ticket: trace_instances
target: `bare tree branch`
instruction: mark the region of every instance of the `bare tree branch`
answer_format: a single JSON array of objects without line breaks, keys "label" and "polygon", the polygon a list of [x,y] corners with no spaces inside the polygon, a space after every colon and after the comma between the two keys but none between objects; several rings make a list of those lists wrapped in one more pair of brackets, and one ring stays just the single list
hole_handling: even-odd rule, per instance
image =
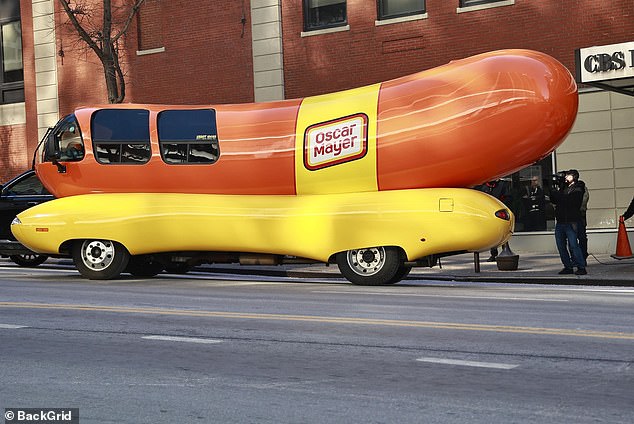
[{"label": "bare tree branch", "polygon": [[[102,64],[109,103],[121,103],[125,97],[125,78],[119,58],[118,40],[128,31],[132,21],[137,14],[145,0],[128,0],[127,5],[133,4],[125,15],[125,20],[121,24],[118,32],[114,29],[116,25],[113,16],[113,9],[112,0],[103,0],[102,11],[90,10],[93,3],[85,4],[78,4],[78,0],[74,0],[75,7],[71,7],[71,0],[59,0],[72,25],[82,39],[95,53]],[[94,22],[101,13],[102,20],[101,27]],[[114,12],[115,17],[118,16],[118,8]]]},{"label": "bare tree branch", "polygon": [[136,1],[129,14],[122,28],[119,33],[114,36],[113,42],[117,42],[121,36],[126,33],[134,17],[138,12],[145,0],[136,0]]},{"label": "bare tree branch", "polygon": [[79,35],[98,56],[101,60],[102,56],[102,52],[101,49],[79,22],[76,15],[77,11],[70,8],[70,0],[58,0],[64,9],[71,23]]}]

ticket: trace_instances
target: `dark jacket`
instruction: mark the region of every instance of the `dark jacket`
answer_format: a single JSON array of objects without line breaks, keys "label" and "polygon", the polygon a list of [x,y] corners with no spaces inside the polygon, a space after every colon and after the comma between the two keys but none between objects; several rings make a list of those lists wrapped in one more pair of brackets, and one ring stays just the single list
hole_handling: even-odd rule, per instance
[{"label": "dark jacket", "polygon": [[634,215],[634,198],[633,198],[628,208],[624,214],[623,215],[624,219],[626,220],[630,218]]},{"label": "dark jacket", "polygon": [[582,187],[575,183],[574,184],[552,192],[551,195],[551,201],[555,206],[555,216],[557,223],[577,223],[582,219],[581,206],[582,204],[584,191]]}]

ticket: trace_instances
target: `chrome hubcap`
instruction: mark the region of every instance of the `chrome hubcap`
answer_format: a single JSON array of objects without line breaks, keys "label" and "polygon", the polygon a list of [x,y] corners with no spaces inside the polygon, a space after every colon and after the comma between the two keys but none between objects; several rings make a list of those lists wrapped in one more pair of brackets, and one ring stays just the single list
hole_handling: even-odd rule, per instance
[{"label": "chrome hubcap", "polygon": [[103,240],[88,240],[83,242],[81,250],[82,254],[82,260],[86,266],[94,270],[102,270],[108,267],[112,262],[114,258],[114,245],[111,241]]},{"label": "chrome hubcap", "polygon": [[360,275],[366,276],[375,274],[381,270],[385,263],[385,251],[383,247],[374,247],[372,248],[351,250],[347,252],[347,260],[350,267],[354,272]]}]

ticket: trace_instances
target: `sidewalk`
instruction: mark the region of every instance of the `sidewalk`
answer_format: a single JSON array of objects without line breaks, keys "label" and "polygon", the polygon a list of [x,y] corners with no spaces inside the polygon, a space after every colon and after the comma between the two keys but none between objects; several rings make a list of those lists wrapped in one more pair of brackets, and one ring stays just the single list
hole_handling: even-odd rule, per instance
[{"label": "sidewalk", "polygon": [[[468,281],[546,284],[583,285],[620,286],[634,286],[634,259],[617,260],[606,254],[589,256],[586,276],[567,275],[557,274],[563,267],[557,254],[540,254],[526,253],[520,254],[517,271],[499,271],[495,262],[486,262],[489,255],[487,251],[480,255],[480,273],[475,273],[474,254],[465,254],[442,258],[439,266],[431,268],[413,268],[406,280]],[[326,266],[321,264],[311,265],[255,266],[225,265],[204,266],[206,271],[240,274],[279,276],[303,278],[343,278],[335,265]]]}]

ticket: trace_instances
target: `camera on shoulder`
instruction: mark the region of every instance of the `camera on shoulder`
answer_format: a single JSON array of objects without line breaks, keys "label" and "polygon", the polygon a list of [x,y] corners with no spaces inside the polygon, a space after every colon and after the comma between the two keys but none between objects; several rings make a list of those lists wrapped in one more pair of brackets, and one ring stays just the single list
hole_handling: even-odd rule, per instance
[{"label": "camera on shoulder", "polygon": [[553,188],[560,189],[566,186],[565,179],[566,174],[567,175],[568,171],[561,171],[559,172],[551,175],[551,183],[553,187]]}]

